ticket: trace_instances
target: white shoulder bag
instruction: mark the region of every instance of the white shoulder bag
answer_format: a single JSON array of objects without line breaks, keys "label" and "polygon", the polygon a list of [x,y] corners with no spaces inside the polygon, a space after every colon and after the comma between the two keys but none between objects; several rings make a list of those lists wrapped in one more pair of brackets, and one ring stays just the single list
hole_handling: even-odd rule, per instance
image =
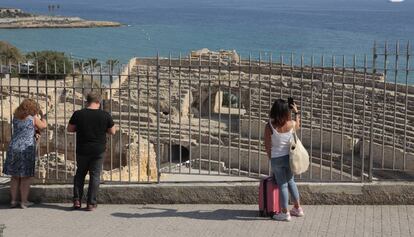
[{"label": "white shoulder bag", "polygon": [[305,172],[308,168],[310,163],[309,159],[309,155],[307,151],[297,136],[295,127],[294,126],[293,132],[293,136],[291,140],[289,156],[289,161],[291,170],[294,175],[298,175]]}]

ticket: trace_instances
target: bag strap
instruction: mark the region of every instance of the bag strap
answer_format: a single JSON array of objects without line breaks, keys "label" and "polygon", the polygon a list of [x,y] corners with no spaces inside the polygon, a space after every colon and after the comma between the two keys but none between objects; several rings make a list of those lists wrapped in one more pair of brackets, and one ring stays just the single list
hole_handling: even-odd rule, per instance
[{"label": "bag strap", "polygon": [[265,125],[268,126],[269,130],[270,128],[271,134],[273,134],[273,130],[271,126],[270,121]]},{"label": "bag strap", "polygon": [[296,144],[298,139],[296,131],[296,121],[293,121],[293,126],[292,130],[293,128],[293,133],[292,133],[294,140],[295,144]]}]

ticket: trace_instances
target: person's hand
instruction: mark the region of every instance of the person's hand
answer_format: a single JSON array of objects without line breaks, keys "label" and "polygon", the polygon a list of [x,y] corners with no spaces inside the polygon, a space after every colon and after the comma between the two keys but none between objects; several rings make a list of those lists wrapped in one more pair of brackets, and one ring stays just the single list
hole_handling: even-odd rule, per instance
[{"label": "person's hand", "polygon": [[36,129],[35,132],[35,139],[37,143],[40,139],[41,135],[40,131]]},{"label": "person's hand", "polygon": [[298,113],[298,111],[296,103],[294,103],[293,102],[292,109],[294,113]]}]

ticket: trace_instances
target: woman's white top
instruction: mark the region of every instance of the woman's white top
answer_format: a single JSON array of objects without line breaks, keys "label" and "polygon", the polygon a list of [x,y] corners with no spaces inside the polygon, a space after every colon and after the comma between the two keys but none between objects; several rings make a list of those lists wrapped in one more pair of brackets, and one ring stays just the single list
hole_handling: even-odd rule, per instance
[{"label": "woman's white top", "polygon": [[271,140],[272,144],[271,151],[271,158],[276,158],[284,156],[289,155],[290,149],[290,144],[293,132],[293,127],[289,132],[283,133],[281,133],[277,132],[277,130],[273,128],[271,120],[269,120],[269,124],[272,131]]}]

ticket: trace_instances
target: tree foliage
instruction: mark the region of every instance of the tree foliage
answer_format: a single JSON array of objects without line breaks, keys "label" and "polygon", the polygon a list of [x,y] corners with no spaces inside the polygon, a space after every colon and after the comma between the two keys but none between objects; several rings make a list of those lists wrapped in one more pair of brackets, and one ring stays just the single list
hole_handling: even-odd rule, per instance
[{"label": "tree foliage", "polygon": [[27,60],[31,61],[35,66],[37,63],[37,69],[40,78],[47,79],[62,79],[68,74],[72,73],[72,64],[69,58],[63,52],[51,51],[47,50],[45,51],[41,51],[31,52],[26,55]]},{"label": "tree foliage", "polygon": [[19,49],[9,43],[4,41],[0,41],[0,59],[1,63],[5,65],[12,64],[16,64],[24,59],[24,58]]}]

